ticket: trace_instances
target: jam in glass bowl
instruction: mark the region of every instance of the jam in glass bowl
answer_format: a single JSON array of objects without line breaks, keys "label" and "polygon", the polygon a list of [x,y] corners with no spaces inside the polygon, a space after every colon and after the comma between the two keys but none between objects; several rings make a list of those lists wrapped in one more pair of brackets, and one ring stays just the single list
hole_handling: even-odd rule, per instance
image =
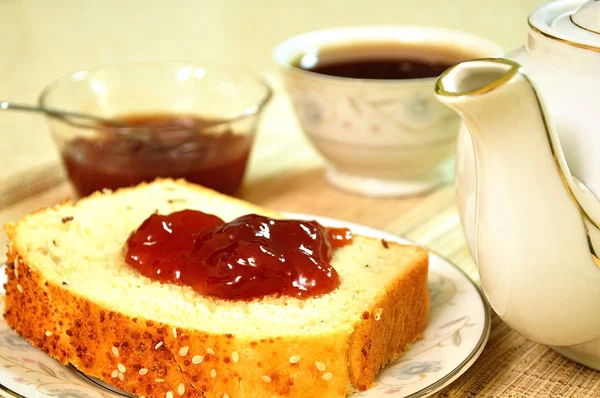
[{"label": "jam in glass bowl", "polygon": [[46,87],[39,98],[39,104],[46,107],[91,114],[102,118],[118,120],[120,125],[94,124],[72,119],[48,118],[49,126],[60,152],[67,174],[78,194],[84,196],[105,188],[113,189],[133,185],[160,177],[182,178],[227,194],[235,194],[243,180],[260,114],[271,96],[271,89],[260,77],[242,68],[234,66],[169,62],[147,62],[80,71],[59,79]]}]

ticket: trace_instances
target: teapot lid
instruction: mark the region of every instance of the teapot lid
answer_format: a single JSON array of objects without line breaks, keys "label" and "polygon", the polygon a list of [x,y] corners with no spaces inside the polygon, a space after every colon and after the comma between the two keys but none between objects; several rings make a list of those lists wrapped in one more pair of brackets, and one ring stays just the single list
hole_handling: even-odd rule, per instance
[{"label": "teapot lid", "polygon": [[575,46],[596,51],[600,51],[600,1],[592,0],[560,0],[549,3],[543,6],[532,13],[529,18],[529,24],[532,29],[544,35]]}]

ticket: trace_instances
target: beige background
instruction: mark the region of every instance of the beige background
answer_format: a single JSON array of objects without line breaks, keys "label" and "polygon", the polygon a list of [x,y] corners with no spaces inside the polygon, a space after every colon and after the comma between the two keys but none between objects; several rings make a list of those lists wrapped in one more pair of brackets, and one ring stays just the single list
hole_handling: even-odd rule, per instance
[{"label": "beige background", "polygon": [[[369,0],[217,1],[178,1],[0,0],[0,97],[34,103],[38,93],[47,82],[74,70],[108,63],[160,59],[208,60],[244,64],[276,77],[270,58],[271,48],[279,41],[293,34],[312,29],[350,24],[424,24],[466,30],[495,41],[508,50],[524,42],[527,15],[544,0]],[[379,199],[349,195],[328,185],[320,167],[312,168],[321,161],[301,136],[284,93],[280,90],[265,115],[246,184],[240,195],[246,200],[270,208],[327,216],[359,223],[407,237],[443,255],[477,281],[477,273],[466,245],[455,205],[453,184],[445,184],[426,194],[404,198]],[[498,317],[493,316],[490,338],[482,355],[465,374],[435,397],[445,397],[569,397],[600,398],[600,374],[558,355],[547,347],[529,341],[511,330]],[[56,163],[56,154],[42,117],[0,112],[0,225],[37,208],[53,205],[74,194]],[[6,244],[6,237],[0,233],[0,248]]]},{"label": "beige background", "polygon": [[[0,99],[35,103],[38,94],[47,83],[72,71],[99,65],[132,61],[169,59],[237,63],[252,67],[277,77],[269,55],[273,46],[290,35],[318,28],[357,24],[421,24],[466,30],[496,41],[507,51],[525,41],[526,17],[545,0],[390,0],[384,1],[368,0],[229,0],[147,1],[109,0],[0,0]],[[37,166],[57,162],[57,157],[43,117],[24,113],[1,112],[0,117],[0,180]],[[302,165],[312,165],[321,162],[299,133],[285,97],[280,92],[265,114],[256,151],[276,155],[282,141],[297,141],[298,152],[274,170],[254,161],[251,165],[250,179]]]}]

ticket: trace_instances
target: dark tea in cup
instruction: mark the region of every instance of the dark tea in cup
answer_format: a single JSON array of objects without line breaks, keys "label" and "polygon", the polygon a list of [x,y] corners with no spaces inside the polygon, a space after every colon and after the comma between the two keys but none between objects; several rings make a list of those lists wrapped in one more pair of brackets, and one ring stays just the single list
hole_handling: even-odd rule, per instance
[{"label": "dark tea in cup", "polygon": [[430,78],[437,77],[446,69],[465,60],[479,57],[475,54],[460,48],[453,48],[430,45],[414,45],[396,42],[366,42],[354,44],[350,43],[311,49],[299,55],[292,65],[301,69],[320,74],[338,77],[360,79],[377,79],[388,80]]}]

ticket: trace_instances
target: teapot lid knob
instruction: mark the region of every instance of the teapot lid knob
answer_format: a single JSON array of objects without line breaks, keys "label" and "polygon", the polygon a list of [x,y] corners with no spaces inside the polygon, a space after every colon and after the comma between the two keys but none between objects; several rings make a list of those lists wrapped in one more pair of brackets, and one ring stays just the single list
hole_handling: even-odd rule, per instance
[{"label": "teapot lid knob", "polygon": [[583,5],[573,14],[570,17],[571,22],[580,28],[595,33],[600,34],[600,1],[594,1],[588,2]]}]

